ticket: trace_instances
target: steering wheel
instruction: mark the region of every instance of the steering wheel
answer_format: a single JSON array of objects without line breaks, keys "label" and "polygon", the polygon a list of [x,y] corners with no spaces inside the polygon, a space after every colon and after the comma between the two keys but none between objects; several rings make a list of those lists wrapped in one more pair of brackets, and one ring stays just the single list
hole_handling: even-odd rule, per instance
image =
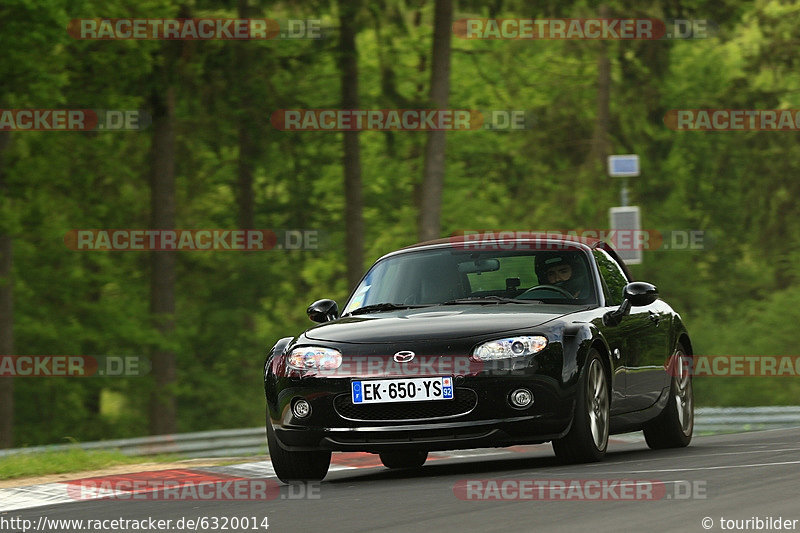
[{"label": "steering wheel", "polygon": [[518,299],[526,299],[524,296],[529,293],[538,289],[542,289],[555,291],[560,293],[570,299],[574,299],[574,296],[566,290],[560,287],[553,285],[546,284],[542,284],[533,287],[525,291],[521,294],[516,297]]}]

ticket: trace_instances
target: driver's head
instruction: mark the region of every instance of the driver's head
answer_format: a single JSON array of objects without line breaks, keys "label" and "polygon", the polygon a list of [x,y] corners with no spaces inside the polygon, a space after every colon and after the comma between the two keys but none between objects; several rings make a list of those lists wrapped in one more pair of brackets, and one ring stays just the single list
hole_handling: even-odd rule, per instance
[{"label": "driver's head", "polygon": [[539,284],[555,284],[567,281],[573,276],[573,268],[571,254],[567,253],[552,253],[541,254],[536,257],[536,273],[539,279]]},{"label": "driver's head", "polygon": [[546,279],[549,284],[555,284],[555,283],[568,281],[572,275],[572,266],[568,263],[561,263],[548,266],[545,272]]},{"label": "driver's head", "polygon": [[536,267],[536,273],[540,284],[546,284],[561,287],[567,290],[576,297],[581,293],[585,280],[584,269],[578,252],[548,252],[537,255],[535,263]]}]

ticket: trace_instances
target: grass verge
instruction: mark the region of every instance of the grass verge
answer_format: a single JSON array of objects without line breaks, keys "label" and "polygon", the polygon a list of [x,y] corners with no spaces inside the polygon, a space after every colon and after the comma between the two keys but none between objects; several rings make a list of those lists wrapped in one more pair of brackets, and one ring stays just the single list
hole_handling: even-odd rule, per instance
[{"label": "grass verge", "polygon": [[22,453],[0,458],[0,480],[43,475],[56,474],[99,469],[117,465],[177,461],[185,458],[177,455],[163,455],[140,457],[131,457],[115,451],[88,451],[78,448],[62,451],[27,453]]}]

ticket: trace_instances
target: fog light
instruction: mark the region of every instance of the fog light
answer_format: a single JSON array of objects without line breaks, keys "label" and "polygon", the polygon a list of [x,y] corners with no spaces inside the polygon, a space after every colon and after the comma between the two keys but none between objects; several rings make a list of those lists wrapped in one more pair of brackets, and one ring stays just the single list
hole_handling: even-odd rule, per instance
[{"label": "fog light", "polygon": [[300,399],[293,404],[292,411],[295,417],[300,418],[304,418],[310,415],[311,409],[310,405],[305,399]]},{"label": "fog light", "polygon": [[533,396],[532,392],[527,389],[517,389],[511,393],[510,397],[510,401],[513,406],[519,408],[524,408],[530,406],[533,402]]}]

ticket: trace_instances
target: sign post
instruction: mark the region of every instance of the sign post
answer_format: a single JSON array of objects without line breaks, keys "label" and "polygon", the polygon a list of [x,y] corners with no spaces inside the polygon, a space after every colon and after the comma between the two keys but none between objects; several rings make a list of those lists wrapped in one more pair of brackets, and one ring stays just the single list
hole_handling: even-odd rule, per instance
[{"label": "sign post", "polygon": [[[626,155],[613,155],[608,157],[608,174],[612,177],[621,177],[622,181],[620,193],[620,207],[613,207],[609,209],[610,227],[611,231],[629,231],[634,235],[641,230],[640,208],[636,206],[628,206],[628,197],[627,178],[640,176],[639,155],[631,154]],[[636,244],[630,249],[622,249],[616,251],[626,264],[642,264],[642,250]],[[627,239],[623,242],[640,243],[639,239]]]}]

